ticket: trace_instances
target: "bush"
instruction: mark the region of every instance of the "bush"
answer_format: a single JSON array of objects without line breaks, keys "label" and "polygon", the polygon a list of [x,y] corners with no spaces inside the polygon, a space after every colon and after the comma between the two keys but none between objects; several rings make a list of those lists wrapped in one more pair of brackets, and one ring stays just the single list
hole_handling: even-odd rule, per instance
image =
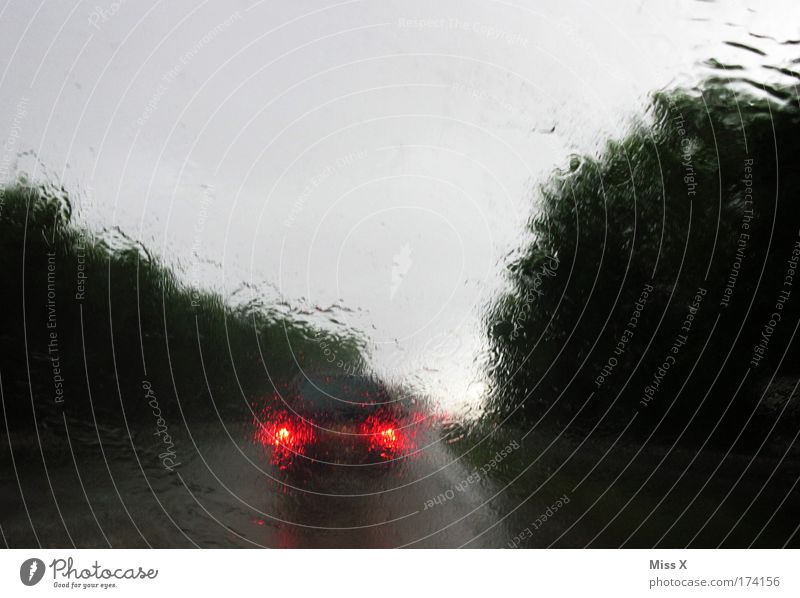
[{"label": "bush", "polygon": [[[649,431],[658,421],[664,435],[682,431],[694,416],[690,434],[702,439],[724,417],[720,430],[740,430],[761,397],[752,390],[780,364],[780,374],[797,375],[799,362],[796,342],[782,358],[797,323],[799,297],[792,297],[759,365],[747,366],[774,309],[800,229],[799,173],[795,163],[800,147],[800,111],[796,100],[771,101],[739,96],[724,85],[714,82],[694,91],[679,90],[654,94],[646,119],[636,122],[622,140],[612,140],[595,156],[572,157],[568,168],[555,173],[540,189],[529,231],[532,239],[508,269],[510,290],[494,304],[487,322],[491,351],[493,389],[490,414],[505,416],[514,412],[529,420],[549,410],[564,422],[573,417],[583,430],[601,421],[601,428],[616,429],[640,412],[638,427]],[[649,403],[646,393],[679,336],[700,287],[706,291],[683,344]],[[651,288],[634,330],[628,325],[648,284]],[[735,393],[747,367],[752,368],[741,392]],[[542,275],[546,265],[558,264],[554,275]]]}]

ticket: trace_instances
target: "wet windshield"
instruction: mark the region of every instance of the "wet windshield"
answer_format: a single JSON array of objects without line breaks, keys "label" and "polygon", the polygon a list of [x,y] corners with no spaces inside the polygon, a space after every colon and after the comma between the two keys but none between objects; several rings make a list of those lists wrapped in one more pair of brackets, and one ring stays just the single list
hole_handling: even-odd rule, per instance
[{"label": "wet windshield", "polygon": [[398,396],[394,399],[387,389],[376,382],[364,377],[351,377],[331,375],[319,375],[310,379],[304,376],[297,383],[297,397],[303,408],[311,413],[340,414],[357,414],[364,411],[367,407],[390,406],[403,401],[403,396]]},{"label": "wet windshield", "polygon": [[0,13],[0,265],[5,272],[0,333],[0,412],[1,536],[10,547],[220,547],[779,547],[800,545],[798,428],[800,204],[800,10],[795,2],[462,2],[338,2],[112,3],[88,4],[10,2]]}]

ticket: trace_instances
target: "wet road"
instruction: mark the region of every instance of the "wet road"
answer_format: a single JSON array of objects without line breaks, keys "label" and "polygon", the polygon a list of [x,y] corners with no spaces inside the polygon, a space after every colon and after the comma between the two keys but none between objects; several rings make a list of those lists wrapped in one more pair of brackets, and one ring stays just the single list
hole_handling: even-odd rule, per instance
[{"label": "wet road", "polygon": [[[35,542],[24,510],[26,506],[42,546],[70,545],[84,546],[223,547],[461,547],[497,522],[497,505],[486,500],[496,492],[488,478],[481,479],[435,440],[423,453],[390,463],[352,467],[316,464],[282,471],[269,463],[262,447],[250,440],[245,426],[224,431],[208,425],[191,427],[196,447],[184,442],[176,449],[178,464],[171,472],[160,466],[157,450],[137,451],[138,463],[123,439],[103,441],[103,452],[79,449],[72,464],[68,451],[52,452],[47,459],[50,480],[62,513],[69,513],[63,524],[52,500],[40,460],[30,456],[17,459],[26,505],[15,497],[14,480],[4,480],[5,539],[11,546]],[[477,545],[498,546],[508,541],[502,524],[483,536]],[[87,442],[73,422],[70,435],[73,447]]]},{"label": "wet road", "polygon": [[[271,464],[262,446],[251,441],[251,426],[192,424],[192,436],[176,443],[177,466],[168,472],[152,439],[134,435],[135,458],[124,430],[101,427],[102,451],[95,430],[69,421],[70,441],[53,424],[42,435],[49,477],[44,475],[41,454],[33,442],[12,434],[14,463],[3,463],[4,470],[19,473],[2,479],[3,540],[10,546],[149,547],[267,547],[271,548],[396,547],[488,547],[683,546],[690,543],[768,546],[785,542],[797,522],[791,507],[800,497],[796,481],[800,475],[800,461],[796,454],[751,457],[717,451],[668,450],[658,446],[637,446],[610,439],[579,439],[544,433],[519,444],[515,440],[479,465],[435,437],[422,454],[395,462],[359,467],[316,465],[282,470]],[[515,462],[511,477],[503,466],[504,459]]]}]

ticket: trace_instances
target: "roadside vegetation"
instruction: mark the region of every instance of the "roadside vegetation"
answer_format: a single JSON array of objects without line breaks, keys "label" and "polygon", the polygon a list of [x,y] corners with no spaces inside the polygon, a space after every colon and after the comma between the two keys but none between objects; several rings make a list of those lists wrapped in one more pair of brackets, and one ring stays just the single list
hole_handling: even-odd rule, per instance
[{"label": "roadside vegetation", "polygon": [[327,366],[330,351],[349,364],[364,364],[361,340],[351,335],[337,335],[296,320],[268,306],[236,307],[217,294],[188,286],[145,247],[115,230],[114,242],[72,224],[72,207],[67,190],[48,184],[33,184],[24,180],[0,192],[0,262],[4,276],[0,361],[6,418],[10,427],[33,425],[34,421],[63,413],[83,419],[99,414],[120,422],[121,403],[127,419],[153,418],[142,384],[147,383],[165,417],[177,418],[179,408],[187,419],[240,414],[249,404],[294,377],[300,369]]},{"label": "roadside vegetation", "polygon": [[784,386],[800,374],[800,343],[792,342],[800,313],[800,277],[793,279],[800,236],[800,173],[795,164],[800,151],[800,111],[793,91],[772,89],[758,98],[715,80],[697,89],[656,92],[646,112],[621,138],[609,140],[596,155],[575,156],[538,189],[529,226],[529,242],[508,266],[509,292],[494,305],[486,325],[492,351],[492,390],[488,420],[527,427],[543,416],[557,429],[571,422],[570,431],[618,431],[638,413],[632,432],[669,440],[684,432],[683,441],[727,440],[745,427],[759,434],[742,434],[741,449],[780,419],[773,433],[796,429],[798,411]]}]

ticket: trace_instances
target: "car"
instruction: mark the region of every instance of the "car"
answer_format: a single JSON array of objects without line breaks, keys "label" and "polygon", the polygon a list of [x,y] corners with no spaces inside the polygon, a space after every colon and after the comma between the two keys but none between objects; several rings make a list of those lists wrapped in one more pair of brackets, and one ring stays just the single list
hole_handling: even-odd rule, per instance
[{"label": "car", "polygon": [[334,373],[311,376],[302,374],[269,396],[255,412],[254,423],[254,440],[267,451],[270,462],[282,469],[290,469],[314,464],[365,465],[380,463],[391,463],[415,455],[420,430],[424,429],[426,418],[416,399],[400,391],[391,389],[375,377]]}]

